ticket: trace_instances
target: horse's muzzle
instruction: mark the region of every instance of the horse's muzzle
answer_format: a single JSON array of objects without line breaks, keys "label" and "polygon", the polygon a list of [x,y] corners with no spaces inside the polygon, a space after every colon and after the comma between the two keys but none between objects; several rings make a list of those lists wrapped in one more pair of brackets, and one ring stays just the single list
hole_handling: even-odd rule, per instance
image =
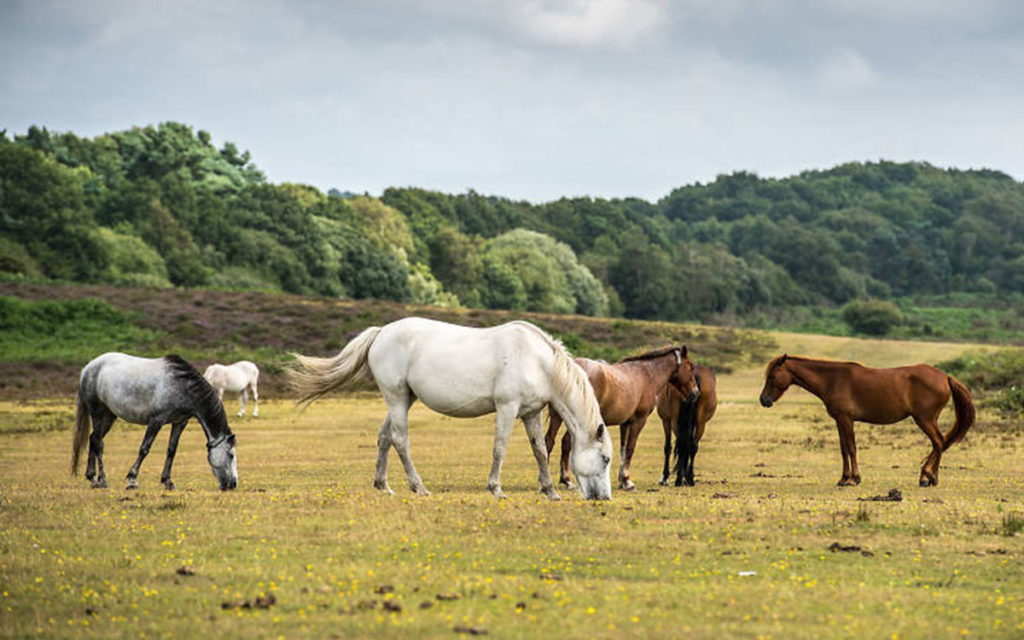
[{"label": "horse's muzzle", "polygon": [[762,394],[760,397],[760,404],[764,407],[769,408],[773,406],[773,402],[771,398],[767,396]]},{"label": "horse's muzzle", "polygon": [[237,486],[237,479],[232,479],[227,482],[221,483],[221,490],[223,491],[230,490],[234,490]]}]

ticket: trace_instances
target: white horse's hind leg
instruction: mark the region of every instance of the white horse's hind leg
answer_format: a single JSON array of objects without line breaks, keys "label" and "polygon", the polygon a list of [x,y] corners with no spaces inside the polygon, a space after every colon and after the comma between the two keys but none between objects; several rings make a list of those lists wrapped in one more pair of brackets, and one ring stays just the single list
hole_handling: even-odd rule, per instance
[{"label": "white horse's hind leg", "polygon": [[255,379],[250,383],[250,389],[252,394],[253,402],[253,411],[252,415],[254,418],[258,417],[258,396],[257,383]]},{"label": "white horse's hind leg", "polygon": [[540,491],[553,500],[559,500],[560,496],[553,486],[553,482],[548,467],[548,457],[542,421],[539,412],[522,418],[539,468]]},{"label": "white horse's hind leg", "polygon": [[429,494],[414,466],[409,450],[408,419],[408,412],[411,404],[410,393],[407,387],[401,390],[401,394],[385,391],[384,395],[388,408],[389,438],[401,461],[406,472],[410,488],[414,493],[425,496]]},{"label": "white horse's hind leg", "polygon": [[[495,425],[495,436],[492,467],[489,478],[487,488],[497,498],[506,498],[500,486],[500,477],[502,464],[507,451],[509,436],[519,408],[512,404],[505,404],[497,407]],[[545,466],[546,464],[546,450],[545,452]]]},{"label": "white horse's hind leg", "polygon": [[394,493],[389,486],[387,480],[387,473],[388,457],[391,445],[390,428],[389,417],[385,417],[378,434],[378,455],[373,485],[376,488],[385,491],[389,494]]}]

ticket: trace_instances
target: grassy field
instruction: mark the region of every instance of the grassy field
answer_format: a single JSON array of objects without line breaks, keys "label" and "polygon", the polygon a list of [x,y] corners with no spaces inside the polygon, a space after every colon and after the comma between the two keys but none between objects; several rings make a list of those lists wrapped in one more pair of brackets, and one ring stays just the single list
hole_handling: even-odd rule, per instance
[{"label": "grassy field", "polygon": [[[6,637],[352,637],[401,638],[485,633],[497,638],[692,637],[837,638],[1023,637],[1024,631],[1022,439],[983,411],[976,429],[944,456],[939,488],[917,487],[919,465],[927,451],[925,436],[909,421],[888,427],[857,425],[863,483],[858,488],[836,488],[841,468],[835,427],[812,396],[794,388],[770,411],[757,405],[762,366],[747,365],[719,378],[720,405],[697,458],[697,487],[659,488],[661,425],[655,418],[641,437],[633,467],[636,492],[614,492],[611,502],[586,502],[568,491],[555,503],[537,494],[536,467],[521,427],[514,433],[502,480],[509,500],[497,501],[485,491],[493,433],[491,419],[453,420],[416,408],[411,417],[412,454],[432,496],[422,499],[409,493],[397,456],[391,455],[391,497],[371,489],[377,429],[384,403],[369,392],[324,400],[299,416],[289,400],[266,398],[259,419],[232,420],[238,439],[240,488],[220,493],[206,463],[200,429],[187,429],[174,468],[178,491],[162,492],[158,481],[166,435],[162,434],[142,470],[138,492],[124,491],[121,479],[133,460],[143,429],[117,422],[106,440],[106,462],[113,489],[96,491],[69,475],[71,398],[0,403],[0,635]],[[782,350],[883,364],[951,359],[970,345],[885,342],[774,333]],[[893,489],[903,492],[901,502],[868,501]]]}]

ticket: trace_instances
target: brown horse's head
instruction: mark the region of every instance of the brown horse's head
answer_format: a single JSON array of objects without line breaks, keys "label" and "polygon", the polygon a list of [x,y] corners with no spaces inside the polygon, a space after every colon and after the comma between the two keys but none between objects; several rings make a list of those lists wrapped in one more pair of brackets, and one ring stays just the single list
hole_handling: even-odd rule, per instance
[{"label": "brown horse's head", "polygon": [[786,353],[781,356],[777,357],[770,361],[766,369],[765,382],[763,389],[760,395],[760,402],[763,407],[771,407],[781,396],[793,382],[793,377],[786,364],[788,356]]},{"label": "brown horse's head", "polygon": [[694,364],[688,359],[688,351],[687,346],[683,345],[673,350],[677,360],[676,367],[671,376],[668,382],[685,398],[690,399],[694,399],[700,392],[695,373]]}]

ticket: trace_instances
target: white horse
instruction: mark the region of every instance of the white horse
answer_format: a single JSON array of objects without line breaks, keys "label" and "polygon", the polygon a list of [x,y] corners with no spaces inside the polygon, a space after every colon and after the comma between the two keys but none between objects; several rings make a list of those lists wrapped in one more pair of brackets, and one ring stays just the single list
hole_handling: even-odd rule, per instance
[{"label": "white horse", "polygon": [[611,494],[610,474],[611,442],[589,380],[560,343],[529,322],[517,321],[490,328],[469,328],[421,318],[406,318],[384,326],[367,328],[332,359],[295,355],[298,364],[289,373],[292,385],[301,395],[300,403],[307,404],[367,372],[375,379],[389,410],[380,428],[374,487],[392,493],[387,481],[387,458],[393,444],[405,468],[412,492],[429,495],[409,455],[407,414],[416,398],[433,410],[452,417],[475,417],[496,412],[493,462],[487,487],[496,497],[505,498],[500,486],[500,473],[512,425],[517,417],[523,419],[538,466],[541,491],[551,499],[560,499],[549,475],[541,411],[548,403],[563,416],[574,440],[570,461],[583,497],[590,499],[609,499]]},{"label": "white horse", "polygon": [[258,417],[258,385],[259,369],[253,362],[243,360],[230,365],[212,364],[204,372],[204,377],[217,392],[219,398],[223,401],[224,392],[240,393],[241,403],[241,409],[237,415],[241,417],[245,415],[246,404],[248,393],[251,393],[253,400],[253,417]]},{"label": "white horse", "polygon": [[[86,476],[94,488],[107,488],[103,462],[103,439],[118,416],[128,422],[147,426],[137,459],[127,474],[128,489],[135,489],[140,466],[162,426],[167,423],[172,424],[165,464],[161,480],[167,489],[174,489],[170,474],[179,439],[189,419],[195,415],[207,438],[208,462],[223,491],[237,487],[237,468],[235,452],[235,438],[230,429],[222,406],[211,387],[191,365],[176,355],[168,355],[161,358],[143,358],[112,352],[97,357],[82,369],[77,397],[77,409],[72,455],[72,474],[76,474],[80,457],[88,440],[89,448]],[[91,438],[89,434],[90,421],[92,426]]]}]

